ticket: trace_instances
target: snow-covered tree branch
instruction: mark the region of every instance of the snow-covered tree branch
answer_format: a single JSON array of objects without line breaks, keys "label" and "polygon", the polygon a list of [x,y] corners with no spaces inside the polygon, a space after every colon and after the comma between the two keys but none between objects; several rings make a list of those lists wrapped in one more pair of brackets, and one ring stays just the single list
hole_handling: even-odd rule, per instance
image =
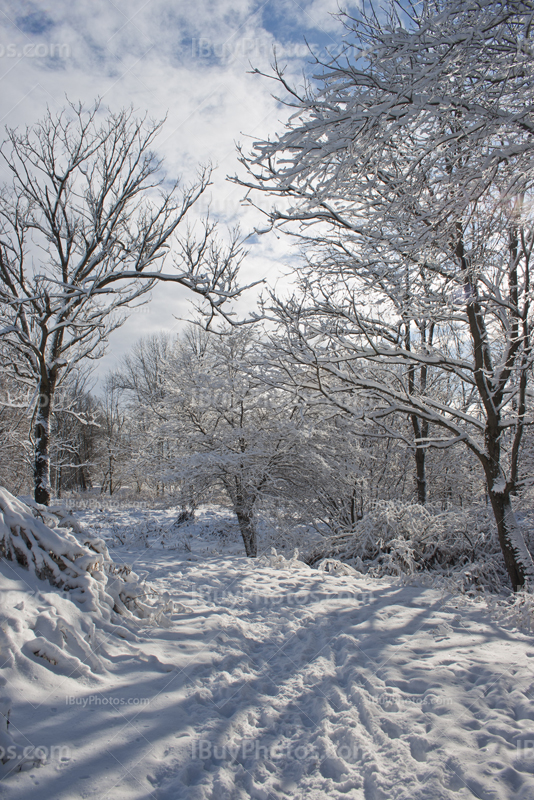
[{"label": "snow-covered tree branch", "polygon": [[[462,2],[410,4],[408,16],[399,5],[391,5],[387,15],[362,12],[356,19],[345,18],[351,42],[360,55],[351,61],[348,53],[318,67],[318,76],[305,93],[292,92],[290,102],[297,108],[285,131],[275,140],[256,143],[252,152],[241,159],[249,175],[239,181],[248,188],[250,201],[259,206],[262,192],[281,198],[279,205],[264,210],[270,224],[288,230],[306,248],[307,262],[298,272],[299,294],[291,301],[275,299],[271,309],[285,333],[279,360],[288,359],[298,367],[292,372],[282,366],[286,381],[369,424],[384,425],[400,414],[412,418],[418,449],[462,442],[477,456],[483,470],[506,564],[514,589],[534,579],[534,566],[515,521],[510,500],[519,483],[521,443],[525,426],[532,421],[528,384],[532,366],[532,290],[530,270],[534,243],[533,192],[534,168],[532,26],[533,3]],[[286,85],[280,68],[276,79]]]}]

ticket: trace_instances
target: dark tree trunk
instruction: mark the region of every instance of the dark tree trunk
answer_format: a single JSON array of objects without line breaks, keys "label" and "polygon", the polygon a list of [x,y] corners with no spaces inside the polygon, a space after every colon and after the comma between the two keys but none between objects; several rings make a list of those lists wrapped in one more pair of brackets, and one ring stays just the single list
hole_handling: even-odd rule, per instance
[{"label": "dark tree trunk", "polygon": [[496,492],[489,489],[489,495],[497,527],[499,540],[505,563],[513,587],[514,593],[528,582],[531,583],[534,577],[532,569],[532,559],[525,543],[523,535],[518,526],[511,504],[509,492]]},{"label": "dark tree trunk", "polygon": [[223,479],[223,483],[230,499],[237,518],[244,544],[247,557],[257,557],[257,534],[256,530],[253,510],[256,496],[244,483],[240,475],[232,475],[234,476]]},{"label": "dark tree trunk", "polygon": [[85,469],[83,466],[79,468],[78,475],[79,475],[78,484],[82,492],[86,492],[87,490],[87,483],[85,473]]},{"label": "dark tree trunk", "polygon": [[48,378],[41,383],[39,398],[39,405],[35,419],[34,432],[35,451],[34,456],[34,498],[36,502],[48,506],[50,502],[51,493],[50,484],[50,456],[49,452],[50,438],[50,426],[51,408],[53,393],[53,386]]},{"label": "dark tree trunk", "polygon": [[[426,448],[415,445],[416,484],[417,494],[417,502],[422,505],[426,505],[427,495],[426,466]],[[421,420],[415,415],[411,415],[411,420],[416,442],[426,438],[428,435],[428,424],[425,420]]]},{"label": "dark tree trunk", "polygon": [[59,500],[61,498],[62,490],[62,470],[61,465],[57,465],[56,484],[56,495]]},{"label": "dark tree trunk", "polygon": [[422,505],[426,505],[427,494],[426,471],[425,456],[426,454],[424,448],[417,447],[415,451],[416,472],[417,502]]},{"label": "dark tree trunk", "polygon": [[113,485],[113,459],[111,455],[109,457],[109,495],[112,496],[114,488]]},{"label": "dark tree trunk", "polygon": [[488,493],[497,527],[499,541],[508,574],[510,578],[514,592],[526,585],[534,586],[534,564],[530,553],[526,545],[523,534],[518,525],[511,504],[510,493],[514,486],[514,480],[506,481],[500,467],[501,454],[500,417],[496,414],[493,419],[486,424],[485,437],[487,456],[483,461]]},{"label": "dark tree trunk", "polygon": [[[419,418],[417,414],[411,414],[411,420],[415,443],[415,453],[417,501],[420,505],[425,505],[427,500],[426,459],[426,447],[429,431],[429,420]],[[410,367],[408,374],[408,380],[409,392],[424,397],[427,389],[428,367],[423,363],[418,370],[418,380],[416,380],[416,370],[415,366]],[[421,345],[424,351],[428,353],[428,347],[432,344],[434,332],[434,323],[419,322],[418,327],[421,339]],[[411,350],[411,338],[410,323],[407,323],[405,342],[407,350]]]},{"label": "dark tree trunk", "polygon": [[247,557],[257,557],[257,537],[253,514],[252,512],[249,512],[240,507],[236,507],[235,511],[244,543]]}]

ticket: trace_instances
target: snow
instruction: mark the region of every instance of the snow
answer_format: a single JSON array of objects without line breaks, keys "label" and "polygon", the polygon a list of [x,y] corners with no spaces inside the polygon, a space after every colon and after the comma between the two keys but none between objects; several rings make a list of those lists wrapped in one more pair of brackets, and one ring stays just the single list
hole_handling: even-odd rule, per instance
[{"label": "snow", "polygon": [[165,628],[153,620],[116,617],[101,625],[97,613],[12,561],[0,561],[2,690],[11,700],[9,732],[18,746],[17,755],[6,761],[0,795],[8,800],[96,798],[114,800],[272,800],[276,798],[354,800],[533,800],[534,794],[534,639],[500,620],[488,600],[451,594],[413,580],[373,579],[331,563],[316,571],[301,562],[298,553],[267,551],[261,560],[246,559],[228,514],[207,508],[197,522],[172,528],[173,510],[92,510],[74,516],[98,527],[116,563],[126,562],[175,604]]}]

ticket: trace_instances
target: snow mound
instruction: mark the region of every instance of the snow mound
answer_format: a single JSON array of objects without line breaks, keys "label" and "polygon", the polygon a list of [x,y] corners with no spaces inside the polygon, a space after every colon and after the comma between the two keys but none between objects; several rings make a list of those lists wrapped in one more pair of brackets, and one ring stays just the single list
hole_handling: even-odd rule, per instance
[{"label": "snow mound", "polygon": [[104,570],[104,558],[102,554],[79,543],[73,535],[66,531],[58,532],[47,526],[42,520],[34,518],[31,509],[4,489],[0,487],[0,552],[8,560],[15,561],[35,574],[38,578],[49,581],[52,585],[72,593],[79,602],[87,603],[87,608],[93,611],[104,608],[109,612],[113,605],[111,597],[105,593],[106,576]]},{"label": "snow mound", "polygon": [[[4,604],[0,628],[0,650],[4,655],[2,666],[18,676],[32,676],[37,683],[46,682],[53,676],[61,676],[65,682],[86,685],[100,684],[111,667],[109,649],[123,648],[126,642],[138,642],[138,629],[142,623],[168,628],[172,625],[165,613],[174,610],[174,604],[167,593],[158,592],[140,579],[129,566],[113,563],[104,540],[89,535],[82,525],[63,510],[25,503],[0,487],[0,555],[3,563],[0,575],[0,588],[3,596],[10,599]],[[16,740],[28,737],[20,731],[20,708],[17,714],[17,724],[10,729],[11,697],[0,696],[0,776],[5,777],[43,764],[45,748],[32,748]],[[0,693],[9,682],[0,677]],[[19,735],[13,738],[12,729]]]},{"label": "snow mound", "polygon": [[336,559],[329,558],[325,558],[316,565],[317,571],[326,572],[333,575],[344,576],[356,576],[361,577],[361,573],[353,567]]},{"label": "snow mound", "polygon": [[[150,620],[158,624],[166,624],[165,613],[173,610],[172,602],[167,595],[163,596],[147,585],[143,585],[138,576],[126,565],[114,565],[104,541],[87,534],[78,522],[58,509],[49,509],[34,503],[32,508],[0,486],[0,554],[10,561],[15,561],[42,579],[70,594],[70,598],[83,605],[85,610],[96,613],[104,620],[111,621],[113,613],[133,619]],[[60,529],[51,527],[55,517],[59,517]],[[66,529],[67,526],[74,527],[79,539]]]},{"label": "snow mound", "polygon": [[278,554],[274,546],[271,550],[270,554],[265,554],[258,558],[254,566],[257,568],[266,568],[282,570],[299,570],[310,571],[311,568],[299,559],[299,550],[295,549],[291,558],[292,559],[286,559],[282,554]]}]

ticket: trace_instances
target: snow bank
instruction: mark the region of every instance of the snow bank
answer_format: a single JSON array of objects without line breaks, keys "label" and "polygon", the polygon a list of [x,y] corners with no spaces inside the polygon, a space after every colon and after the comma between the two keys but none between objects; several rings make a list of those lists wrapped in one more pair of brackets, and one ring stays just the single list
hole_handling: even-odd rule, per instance
[{"label": "snow bank", "polygon": [[112,598],[105,591],[106,579],[103,554],[80,544],[72,534],[66,531],[59,532],[45,525],[43,521],[34,517],[30,508],[10,494],[7,490],[0,488],[0,553],[9,560],[15,561],[32,572],[40,579],[47,580],[54,586],[70,592],[73,599],[86,604],[89,611],[104,610],[108,616],[113,606]]},{"label": "snow bank", "polygon": [[[161,596],[154,589],[141,583],[139,577],[126,565],[114,565],[104,540],[88,535],[78,521],[59,510],[33,504],[33,508],[14,497],[6,490],[0,487],[0,554],[9,560],[15,561],[33,573],[39,578],[69,593],[71,599],[82,604],[85,610],[97,613],[103,620],[110,621],[113,613],[124,617],[151,620],[159,624],[165,624],[165,612],[172,609],[172,603],[167,596]],[[58,517],[61,529],[53,528],[54,517]],[[78,538],[64,528],[73,527],[76,531]],[[44,516],[49,524],[43,521]]]},{"label": "snow bank", "polygon": [[[104,540],[91,536],[80,523],[63,510],[25,503],[0,487],[0,552],[3,562],[0,578],[0,589],[4,598],[0,631],[0,651],[4,654],[2,666],[39,684],[47,680],[46,673],[63,676],[64,680],[90,684],[102,679],[109,669],[108,649],[139,641],[135,631],[142,623],[170,627],[166,613],[174,607],[168,595],[160,593],[139,579],[129,566],[114,564]],[[20,721],[18,712],[15,738],[9,728],[12,697],[0,695],[0,774],[5,776],[43,764],[45,747],[33,749],[20,742]],[[0,692],[8,683],[4,677],[0,677]],[[11,679],[9,683],[11,693],[16,682]],[[76,537],[67,527],[76,530]]]}]

